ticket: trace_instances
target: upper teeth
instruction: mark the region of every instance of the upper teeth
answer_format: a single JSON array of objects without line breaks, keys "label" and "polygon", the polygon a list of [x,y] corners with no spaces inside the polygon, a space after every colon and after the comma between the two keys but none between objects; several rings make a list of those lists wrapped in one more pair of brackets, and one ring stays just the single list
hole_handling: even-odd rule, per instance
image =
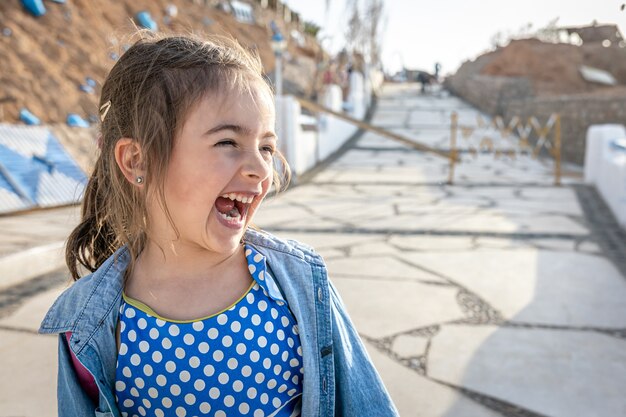
[{"label": "upper teeth", "polygon": [[254,197],[250,196],[250,197],[240,194],[232,193],[228,193],[230,194],[225,194],[221,196],[221,197],[239,201],[245,204],[252,202],[252,201]]}]

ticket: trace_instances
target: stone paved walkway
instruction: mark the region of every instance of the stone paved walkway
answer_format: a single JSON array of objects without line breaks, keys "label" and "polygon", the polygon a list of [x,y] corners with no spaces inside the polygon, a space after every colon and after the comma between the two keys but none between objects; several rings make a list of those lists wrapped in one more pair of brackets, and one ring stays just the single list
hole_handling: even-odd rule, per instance
[{"label": "stone paved walkway", "polygon": [[[447,186],[447,160],[410,150],[382,137],[365,134],[354,147],[309,181],[267,201],[255,220],[259,226],[284,237],[299,239],[317,248],[327,261],[330,272],[369,351],[401,413],[405,417],[568,416],[626,416],[626,291],[624,237],[593,190],[569,178],[561,188],[552,186],[551,164],[531,160],[503,161],[484,155],[457,168],[457,185]],[[54,416],[55,338],[34,335],[40,318],[63,287],[56,277],[39,280],[40,293],[27,284],[0,298],[0,416]],[[380,100],[373,122],[437,147],[447,147],[449,113],[454,110],[469,122],[478,112],[453,97],[420,96],[416,86],[388,86]]]},{"label": "stone paved walkway", "polygon": [[[494,160],[493,156],[465,157],[466,162],[457,169],[457,184],[447,187],[447,160],[410,150],[387,139],[366,133],[352,149],[309,182],[271,200],[257,218],[257,224],[279,235],[304,241],[316,247],[328,262],[330,273],[403,416],[626,416],[626,288],[622,258],[608,252],[604,233],[588,216],[578,200],[599,198],[574,179],[565,178],[563,187],[553,187],[552,164],[529,159],[512,161]],[[389,87],[380,100],[373,123],[444,149],[449,141],[448,117],[453,109],[470,124],[478,112],[454,98],[418,95],[416,87]],[[603,229],[618,228],[608,220]],[[584,205],[600,206],[602,202],[588,201]]]},{"label": "stone paved walkway", "polygon": [[61,208],[26,212],[17,215],[9,216],[8,215],[0,216],[0,258],[8,255],[17,253],[38,246],[65,240],[80,217],[80,206],[69,206]]}]

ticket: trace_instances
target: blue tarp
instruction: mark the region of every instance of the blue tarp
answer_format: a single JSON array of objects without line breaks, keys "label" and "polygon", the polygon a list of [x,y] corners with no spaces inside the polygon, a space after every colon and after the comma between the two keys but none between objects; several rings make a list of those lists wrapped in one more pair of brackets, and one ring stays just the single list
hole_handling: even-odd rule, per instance
[{"label": "blue tarp", "polygon": [[87,181],[86,176],[48,129],[41,127],[34,127],[0,124],[0,213],[4,213],[38,207],[50,207],[74,203],[80,201]]}]

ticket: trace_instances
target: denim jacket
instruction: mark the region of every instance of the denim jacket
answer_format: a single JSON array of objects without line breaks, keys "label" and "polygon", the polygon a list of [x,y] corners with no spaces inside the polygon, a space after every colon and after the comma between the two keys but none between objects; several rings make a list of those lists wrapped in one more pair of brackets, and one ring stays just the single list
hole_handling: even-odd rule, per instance
[{"label": "denim jacket", "polygon": [[[266,257],[268,267],[277,289],[272,296],[286,300],[298,323],[304,361],[302,412],[303,417],[329,417],[334,416],[377,417],[398,416],[397,412],[356,331],[335,288],[328,279],[326,268],[321,257],[308,247],[294,241],[285,241],[263,232],[247,230],[244,241]],[[56,300],[41,324],[40,333],[59,333],[58,406],[59,417],[78,416],[120,417],[114,394],[117,348],[115,335],[122,298],[123,276],[129,260],[126,248],[121,248],[95,272],[77,281]],[[69,350],[93,376],[99,392],[99,404],[94,404],[78,382]],[[72,332],[68,342],[65,337],[65,332]]]}]

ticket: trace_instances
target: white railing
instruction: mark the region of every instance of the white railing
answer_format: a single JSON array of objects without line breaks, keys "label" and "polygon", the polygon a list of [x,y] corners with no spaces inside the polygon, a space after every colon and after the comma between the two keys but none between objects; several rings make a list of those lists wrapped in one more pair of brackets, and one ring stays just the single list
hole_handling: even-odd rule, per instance
[{"label": "white railing", "polygon": [[626,227],[626,130],[623,125],[615,124],[606,124],[604,125],[593,125],[587,130],[584,174],[585,182],[595,185],[600,194],[611,210],[622,227]]},{"label": "white railing", "polygon": [[[276,98],[277,122],[277,132],[279,137],[280,149],[286,158],[291,168],[295,183],[298,176],[312,168],[335,152],[357,132],[358,128],[353,124],[328,114],[312,116],[302,114],[301,106],[293,96],[282,96]],[[337,85],[328,85],[322,95],[321,105],[338,113],[345,110],[347,114],[357,119],[363,119],[371,102],[373,91],[377,91],[382,83],[382,78],[376,73],[370,72],[370,82],[365,82],[363,75],[357,72],[352,72],[350,79],[350,88],[347,101],[343,101],[341,88]]]}]

